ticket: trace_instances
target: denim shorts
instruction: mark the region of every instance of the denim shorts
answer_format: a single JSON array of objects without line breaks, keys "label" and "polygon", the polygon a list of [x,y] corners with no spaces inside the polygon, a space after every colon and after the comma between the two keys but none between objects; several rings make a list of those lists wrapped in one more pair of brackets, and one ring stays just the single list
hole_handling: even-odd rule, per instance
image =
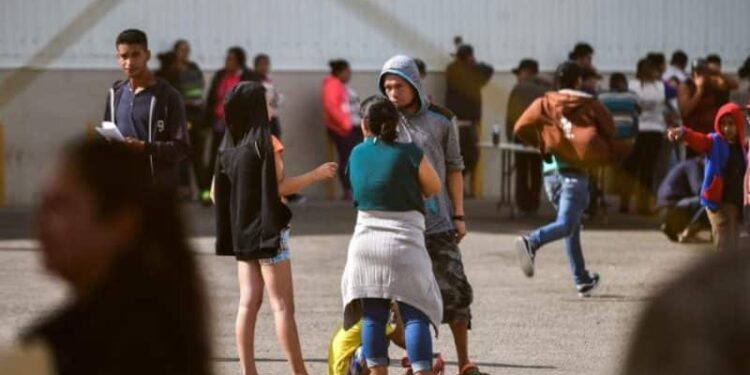
[{"label": "denim shorts", "polygon": [[290,255],[289,238],[290,229],[288,228],[281,231],[280,236],[280,248],[278,253],[275,257],[258,259],[259,264],[264,265],[273,265],[281,263],[290,259]]}]

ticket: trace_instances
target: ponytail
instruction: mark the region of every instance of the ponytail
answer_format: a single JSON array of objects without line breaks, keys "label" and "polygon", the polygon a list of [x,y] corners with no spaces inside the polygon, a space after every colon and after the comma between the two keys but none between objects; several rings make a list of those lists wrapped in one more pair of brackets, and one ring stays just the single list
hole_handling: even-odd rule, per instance
[{"label": "ponytail", "polygon": [[375,95],[365,99],[362,104],[361,115],[365,120],[367,129],[376,137],[384,142],[391,143],[397,139],[398,135],[397,127],[399,120],[399,115],[397,109],[389,100],[384,97]]}]

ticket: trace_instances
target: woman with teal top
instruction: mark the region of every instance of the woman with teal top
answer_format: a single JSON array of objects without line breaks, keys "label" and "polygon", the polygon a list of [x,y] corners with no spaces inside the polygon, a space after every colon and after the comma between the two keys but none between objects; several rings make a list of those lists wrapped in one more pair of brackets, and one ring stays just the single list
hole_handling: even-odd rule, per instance
[{"label": "woman with teal top", "polygon": [[366,139],[352,151],[348,167],[354,202],[358,212],[356,227],[349,246],[347,261],[342,280],[342,292],[344,308],[344,330],[362,320],[362,349],[371,375],[387,374],[388,350],[385,326],[388,320],[390,301],[397,301],[404,323],[407,352],[414,374],[432,375],[432,341],[430,323],[435,327],[442,321],[442,299],[425,246],[424,233],[424,199],[439,192],[441,184],[436,172],[424,157],[421,149],[412,143],[396,143],[399,118],[397,110],[385,97],[373,96],[362,103],[362,129]]}]

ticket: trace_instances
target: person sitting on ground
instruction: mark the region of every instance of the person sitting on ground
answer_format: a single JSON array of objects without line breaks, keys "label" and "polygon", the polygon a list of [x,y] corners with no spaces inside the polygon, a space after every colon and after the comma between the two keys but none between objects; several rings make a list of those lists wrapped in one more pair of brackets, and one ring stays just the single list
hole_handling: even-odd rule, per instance
[{"label": "person sitting on ground", "polygon": [[715,132],[707,134],[696,132],[685,126],[678,128],[671,128],[668,132],[669,139],[673,141],[684,139],[686,144],[700,154],[706,154],[706,163],[704,180],[702,185],[700,203],[708,210],[707,214],[711,223],[713,238],[718,251],[731,251],[738,250],[739,226],[741,219],[741,214],[740,210],[743,205],[743,184],[747,164],[746,155],[748,151],[745,135],[745,120],[741,108],[733,103],[728,103],[720,108],[715,118],[714,125]]},{"label": "person sitting on ground", "polygon": [[[328,358],[328,375],[366,375],[370,374],[363,352],[361,335],[362,331],[362,322],[360,321],[346,331],[339,325],[336,329],[329,345]],[[389,340],[401,348],[406,350],[403,322],[401,319],[397,304],[392,302],[391,305],[391,317],[389,322],[386,326],[386,335]],[[434,356],[433,372],[437,375],[442,375],[444,364],[442,357],[438,352]],[[411,375],[411,366],[406,356],[402,361],[402,366],[408,368],[407,374]]]},{"label": "person sitting on ground", "polygon": [[682,242],[691,242],[699,231],[707,226],[707,218],[704,210],[700,203],[700,191],[704,176],[704,159],[700,157],[694,157],[679,163],[669,172],[659,187],[657,195],[657,205],[661,222],[660,229],[671,241]]},{"label": "person sitting on ground", "polygon": [[44,186],[35,224],[45,268],[64,282],[72,291],[70,301],[26,331],[21,338],[24,346],[42,345],[50,350],[56,375],[93,374],[182,374],[205,375],[212,373],[206,296],[201,276],[186,237],[174,189],[153,186],[147,155],[130,149],[124,144],[95,139],[77,141],[67,146]]}]

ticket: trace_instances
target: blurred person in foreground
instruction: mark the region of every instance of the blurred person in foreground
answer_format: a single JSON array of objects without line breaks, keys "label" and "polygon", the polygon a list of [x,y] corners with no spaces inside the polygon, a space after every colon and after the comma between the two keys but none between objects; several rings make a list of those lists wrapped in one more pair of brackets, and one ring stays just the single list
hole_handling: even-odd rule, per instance
[{"label": "blurred person in foreground", "polygon": [[635,327],[620,375],[742,375],[750,373],[750,357],[747,352],[750,347],[750,253],[745,251],[704,256],[685,272],[662,288],[648,304]]},{"label": "blurred person in foreground", "polygon": [[195,259],[187,242],[177,201],[173,191],[154,187],[147,169],[147,157],[119,143],[111,144],[101,140],[76,141],[67,146],[44,185],[35,225],[41,249],[42,262],[47,270],[62,280],[71,290],[71,297],[61,308],[45,317],[23,334],[23,345],[45,345],[51,352],[56,374],[188,374],[203,375],[211,373],[210,350],[205,292]]}]

